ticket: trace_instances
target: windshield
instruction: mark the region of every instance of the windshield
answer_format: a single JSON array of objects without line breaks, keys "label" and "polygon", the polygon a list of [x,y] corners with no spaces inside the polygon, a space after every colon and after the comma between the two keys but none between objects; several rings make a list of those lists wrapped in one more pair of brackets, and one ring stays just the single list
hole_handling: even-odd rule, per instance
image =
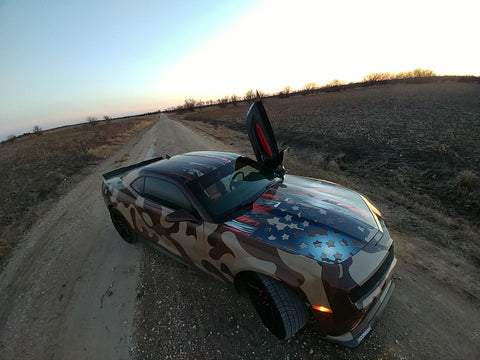
[{"label": "windshield", "polygon": [[273,180],[272,174],[266,174],[261,172],[254,161],[243,157],[239,157],[233,162],[228,163],[207,174],[187,183],[187,185],[198,197],[206,209],[215,220],[219,222],[241,210],[244,210],[260,196],[270,184]]}]

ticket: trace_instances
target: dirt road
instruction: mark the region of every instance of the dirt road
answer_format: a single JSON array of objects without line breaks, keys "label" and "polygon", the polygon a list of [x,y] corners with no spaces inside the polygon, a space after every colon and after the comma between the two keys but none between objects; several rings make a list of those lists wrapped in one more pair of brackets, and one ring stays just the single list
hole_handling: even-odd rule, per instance
[{"label": "dirt road", "polygon": [[161,119],[156,125],[133,140],[114,156],[95,168],[89,176],[60,200],[22,240],[0,275],[0,359],[128,359],[132,337],[132,323],[134,314],[138,280],[143,248],[129,245],[120,241],[111,224],[100,193],[101,174],[112,169],[142,160],[166,152],[172,155],[190,150],[207,149],[210,143],[200,136],[188,136],[184,127],[167,119]]},{"label": "dirt road", "polygon": [[190,270],[142,245],[129,245],[121,241],[111,224],[100,194],[101,174],[113,168],[127,165],[152,156],[204,149],[233,150],[211,138],[193,133],[182,125],[162,116],[153,127],[139,135],[112,157],[96,167],[80,184],[70,191],[26,234],[0,273],[0,359],[57,359],[202,358],[335,359],[339,358],[450,359],[480,359],[480,311],[478,303],[478,273],[453,256],[414,239],[405,239],[402,234],[394,234],[399,262],[395,275],[397,288],[382,320],[362,345],[353,351],[320,341],[312,323],[288,342],[278,341],[261,326],[251,306],[232,289],[203,274]]}]

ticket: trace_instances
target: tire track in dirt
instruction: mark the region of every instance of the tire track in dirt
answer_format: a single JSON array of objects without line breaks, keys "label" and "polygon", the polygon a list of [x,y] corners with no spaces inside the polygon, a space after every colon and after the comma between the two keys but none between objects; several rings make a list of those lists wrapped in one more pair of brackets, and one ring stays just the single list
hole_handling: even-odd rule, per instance
[{"label": "tire track in dirt", "polygon": [[200,136],[185,135],[186,128],[160,115],[159,121],[152,127],[136,136],[114,156],[92,169],[92,173],[66,194],[47,213],[23,238],[11,255],[0,276],[0,351],[3,359],[74,359],[127,359],[131,348],[132,324],[135,308],[137,280],[139,275],[143,247],[123,243],[112,226],[100,193],[101,174],[114,168],[131,164],[156,155],[161,151],[171,154],[208,147],[209,142]]}]

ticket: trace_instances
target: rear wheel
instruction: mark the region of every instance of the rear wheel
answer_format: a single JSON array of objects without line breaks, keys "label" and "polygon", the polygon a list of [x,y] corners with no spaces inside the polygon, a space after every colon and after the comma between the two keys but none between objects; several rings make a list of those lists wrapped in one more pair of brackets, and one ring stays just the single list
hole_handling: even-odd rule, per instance
[{"label": "rear wheel", "polygon": [[257,273],[252,276],[247,285],[248,293],[252,303],[265,326],[276,336],[281,339],[288,339],[305,326],[308,320],[309,313],[305,305],[292,290],[279,282],[267,276]]},{"label": "rear wheel", "polygon": [[133,243],[137,242],[136,234],[135,233],[130,225],[123,215],[115,208],[110,208],[110,214],[112,222],[115,228],[119,234],[125,241],[129,243]]}]

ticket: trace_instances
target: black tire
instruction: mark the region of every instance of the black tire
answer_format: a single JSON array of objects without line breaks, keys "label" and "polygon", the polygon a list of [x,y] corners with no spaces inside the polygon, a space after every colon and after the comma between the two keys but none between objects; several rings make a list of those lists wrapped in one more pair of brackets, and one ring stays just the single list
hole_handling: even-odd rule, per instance
[{"label": "black tire", "polygon": [[113,224],[115,228],[118,233],[122,238],[124,240],[128,243],[133,243],[137,242],[136,234],[135,233],[130,225],[123,215],[115,208],[110,208],[110,216]]},{"label": "black tire", "polygon": [[249,280],[247,285],[248,293],[252,303],[265,326],[277,337],[282,340],[288,339],[304,327],[308,320],[309,314],[306,306],[290,288],[271,278],[262,274],[256,273]]}]

